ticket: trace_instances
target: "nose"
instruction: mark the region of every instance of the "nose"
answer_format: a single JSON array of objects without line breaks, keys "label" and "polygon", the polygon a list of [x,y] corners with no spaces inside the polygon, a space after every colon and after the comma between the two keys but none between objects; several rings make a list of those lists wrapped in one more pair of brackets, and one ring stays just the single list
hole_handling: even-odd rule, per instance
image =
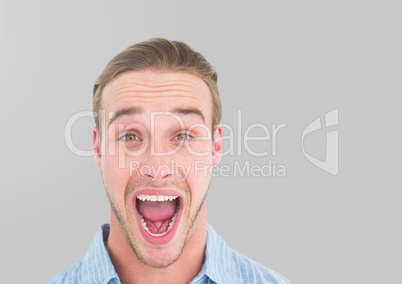
[{"label": "nose", "polygon": [[146,163],[141,166],[141,169],[140,174],[143,178],[154,181],[158,180],[162,181],[166,181],[172,178],[173,174],[171,173],[173,172],[170,165],[165,163]]},{"label": "nose", "polygon": [[173,178],[174,172],[174,166],[173,155],[159,143],[159,144],[156,148],[149,149],[143,154],[141,159],[140,166],[141,167],[140,174],[143,178],[154,181],[158,180],[163,181],[167,181]]}]

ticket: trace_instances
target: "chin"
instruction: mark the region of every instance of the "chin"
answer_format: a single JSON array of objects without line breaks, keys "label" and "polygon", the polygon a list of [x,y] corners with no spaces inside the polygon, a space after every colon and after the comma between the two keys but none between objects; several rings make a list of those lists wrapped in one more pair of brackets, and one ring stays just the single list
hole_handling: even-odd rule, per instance
[{"label": "chin", "polygon": [[[145,248],[139,250],[136,254],[139,260],[144,264],[150,267],[155,268],[161,269],[166,268],[170,266],[176,262],[179,258],[183,249],[182,246],[172,250],[165,248],[149,248],[151,249]],[[133,248],[135,252],[135,250],[137,249]]]}]

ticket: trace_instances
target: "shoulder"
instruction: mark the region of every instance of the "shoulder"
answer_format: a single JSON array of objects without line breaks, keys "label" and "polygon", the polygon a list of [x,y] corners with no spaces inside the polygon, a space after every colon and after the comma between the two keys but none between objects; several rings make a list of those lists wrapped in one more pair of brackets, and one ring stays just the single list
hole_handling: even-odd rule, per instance
[{"label": "shoulder", "polygon": [[236,271],[236,279],[237,281],[241,280],[245,283],[259,283],[282,284],[286,284],[290,283],[289,280],[280,274],[270,269],[238,252],[234,250],[229,248],[233,267],[232,266],[232,271]]},{"label": "shoulder", "polygon": [[278,273],[264,266],[233,249],[229,247],[222,237],[221,238],[209,224],[208,226],[206,257],[206,273],[215,283],[256,283],[279,284],[286,284],[290,283],[289,280]]},{"label": "shoulder", "polygon": [[80,261],[75,264],[71,266],[49,280],[46,284],[66,284],[77,283],[81,283],[80,281],[81,269],[82,261]]},{"label": "shoulder", "polygon": [[104,244],[104,241],[107,237],[109,233],[109,225],[103,225],[97,232],[84,258],[80,261],[65,270],[48,281],[47,284],[56,284],[99,283],[114,283],[118,282],[118,276],[111,261],[107,250]]}]

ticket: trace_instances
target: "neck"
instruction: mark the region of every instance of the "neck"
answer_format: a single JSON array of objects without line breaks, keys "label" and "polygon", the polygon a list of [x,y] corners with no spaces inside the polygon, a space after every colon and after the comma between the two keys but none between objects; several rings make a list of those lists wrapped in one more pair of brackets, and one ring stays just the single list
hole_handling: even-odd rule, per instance
[{"label": "neck", "polygon": [[205,249],[206,245],[206,207],[204,202],[203,207],[199,213],[197,220],[195,221],[189,237],[178,260],[171,265],[165,268],[153,268],[144,264],[138,259],[129,242],[121,231],[117,219],[112,212],[110,227],[110,234],[106,246],[116,271],[122,283],[127,284],[143,283],[146,284],[156,283],[161,284],[176,283],[188,283],[197,276],[201,269],[204,262]]}]

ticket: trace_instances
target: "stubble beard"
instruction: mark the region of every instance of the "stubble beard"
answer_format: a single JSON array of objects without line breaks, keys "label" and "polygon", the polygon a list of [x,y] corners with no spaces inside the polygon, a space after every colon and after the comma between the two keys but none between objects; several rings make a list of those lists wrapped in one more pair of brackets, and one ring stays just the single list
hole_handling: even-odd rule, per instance
[{"label": "stubble beard", "polygon": [[[130,245],[135,255],[143,264],[153,268],[162,269],[168,267],[177,261],[182,253],[185,246],[190,236],[190,233],[204,203],[207,196],[208,189],[206,190],[199,203],[197,204],[196,209],[192,215],[184,237],[176,254],[169,260],[164,260],[160,259],[153,262],[147,259],[142,250],[138,244],[134,235],[134,223],[132,222],[133,218],[128,218],[127,213],[132,212],[132,204],[131,193],[142,186],[144,182],[141,182],[134,187],[129,185],[125,189],[125,214],[111,192],[105,187],[107,196],[112,210],[118,221],[120,230]],[[190,190],[187,183],[184,186],[175,184],[175,188],[180,188],[183,192],[190,193]],[[183,210],[182,214],[182,218],[180,222],[183,222],[183,217],[187,214]],[[169,188],[169,185],[164,184],[158,186],[161,187]],[[186,204],[189,204],[188,195],[187,193],[187,200]],[[156,186],[149,186],[152,187]]]}]

